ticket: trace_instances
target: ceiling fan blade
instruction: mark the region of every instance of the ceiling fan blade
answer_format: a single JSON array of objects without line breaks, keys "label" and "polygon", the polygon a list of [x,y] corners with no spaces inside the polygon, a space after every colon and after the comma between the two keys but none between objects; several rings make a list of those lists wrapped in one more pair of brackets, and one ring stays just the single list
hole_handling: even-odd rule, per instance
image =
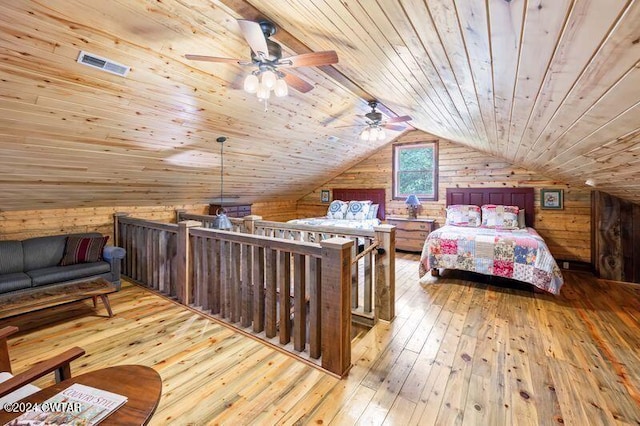
[{"label": "ceiling fan blade", "polygon": [[314,86],[302,79],[294,75],[290,74],[283,73],[284,75],[284,79],[289,86],[293,88],[302,93],[306,93],[313,89]]},{"label": "ceiling fan blade", "polygon": [[251,49],[257,56],[261,56],[267,58],[269,55],[266,39],[262,31],[260,24],[254,21],[240,19],[237,20],[244,37]]},{"label": "ceiling fan blade", "polygon": [[384,124],[380,126],[383,127],[386,129],[392,130],[395,131],[400,131],[405,130],[405,127],[403,126],[388,124]]},{"label": "ceiling fan blade", "polygon": [[404,116],[390,118],[386,120],[387,123],[391,123],[404,122],[412,120],[413,119],[409,116],[406,115]]},{"label": "ceiling fan blade", "polygon": [[201,55],[186,54],[185,57],[186,59],[200,61],[218,62],[227,63],[234,63],[239,64],[243,62],[243,61],[239,59],[227,58],[215,57],[211,56]]},{"label": "ceiling fan blade", "polygon": [[284,67],[301,67],[327,65],[337,63],[338,63],[338,57],[336,51],[323,51],[319,52],[314,52],[291,56],[280,60],[277,66]]},{"label": "ceiling fan blade", "polygon": [[352,125],[338,126],[333,127],[335,128],[342,128],[359,127],[368,127],[365,125],[357,124],[356,125]]}]

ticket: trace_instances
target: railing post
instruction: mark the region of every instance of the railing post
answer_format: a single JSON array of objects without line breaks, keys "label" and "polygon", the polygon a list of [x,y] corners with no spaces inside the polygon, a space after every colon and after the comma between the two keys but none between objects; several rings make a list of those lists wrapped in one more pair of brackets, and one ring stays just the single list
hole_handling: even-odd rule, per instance
[{"label": "railing post", "polygon": [[243,228],[242,232],[245,233],[253,235],[255,232],[255,225],[256,221],[258,221],[262,220],[262,216],[254,215],[248,215],[250,216],[245,216],[243,219]]},{"label": "railing post", "polygon": [[179,223],[181,220],[181,214],[188,212],[185,210],[187,209],[175,209],[175,223]]},{"label": "railing post", "polygon": [[380,225],[373,228],[376,234],[376,238],[379,242],[379,248],[383,248],[384,252],[377,255],[376,264],[376,277],[375,281],[374,310],[376,316],[380,319],[390,321],[395,317],[395,238],[396,230],[395,226],[387,225]]},{"label": "railing post", "polygon": [[114,216],[114,220],[113,241],[113,245],[116,246],[122,247],[120,239],[119,222],[119,218],[128,216],[128,213],[124,212],[117,212],[112,216]]},{"label": "railing post", "polygon": [[345,238],[330,238],[320,242],[322,249],[322,258],[320,296],[321,306],[320,319],[322,324],[321,331],[322,367],[343,377],[350,368],[351,362],[351,252],[353,241]]},{"label": "railing post", "polygon": [[186,305],[189,305],[191,286],[191,270],[190,265],[191,261],[191,257],[189,237],[189,228],[194,227],[198,227],[202,225],[202,223],[197,221],[187,220],[178,223],[177,246],[177,271],[176,294],[178,301]]}]

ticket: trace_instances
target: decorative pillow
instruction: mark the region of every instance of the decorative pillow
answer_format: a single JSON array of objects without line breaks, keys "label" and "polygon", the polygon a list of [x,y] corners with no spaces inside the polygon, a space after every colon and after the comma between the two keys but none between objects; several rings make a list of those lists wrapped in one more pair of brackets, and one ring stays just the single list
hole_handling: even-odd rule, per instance
[{"label": "decorative pillow", "polygon": [[327,218],[334,219],[345,219],[345,215],[347,211],[348,207],[348,203],[340,200],[333,200],[329,206],[327,213]]},{"label": "decorative pillow", "polygon": [[518,214],[518,226],[521,230],[522,229],[526,228],[525,211],[525,209],[519,209]]},{"label": "decorative pillow", "polygon": [[372,204],[370,207],[368,217],[367,215],[367,219],[376,219],[377,217],[378,212],[379,208],[379,204]]},{"label": "decorative pillow", "polygon": [[68,236],[63,257],[60,263],[60,266],[72,265],[72,264],[96,262],[102,259],[102,253],[109,236],[99,237],[82,237]]},{"label": "decorative pillow", "polygon": [[481,207],[482,211],[482,227],[500,229],[518,229],[518,216],[519,208],[516,206],[509,206],[488,204]]},{"label": "decorative pillow", "polygon": [[451,225],[469,227],[479,227],[481,223],[481,211],[479,206],[473,205],[449,205],[446,210],[446,225]]},{"label": "decorative pillow", "polygon": [[362,220],[367,219],[370,210],[371,204],[371,200],[367,201],[350,201],[348,207],[345,219],[352,220]]}]

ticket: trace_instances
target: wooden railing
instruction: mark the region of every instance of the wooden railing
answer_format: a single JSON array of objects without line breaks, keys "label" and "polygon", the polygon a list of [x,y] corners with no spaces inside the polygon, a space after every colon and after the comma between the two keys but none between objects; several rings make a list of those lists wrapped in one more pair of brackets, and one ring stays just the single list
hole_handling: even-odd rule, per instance
[{"label": "wooden railing", "polygon": [[387,225],[376,226],[373,231],[357,229],[334,227],[323,227],[266,221],[262,221],[258,216],[248,216],[245,220],[245,229],[249,230],[253,229],[254,234],[300,241],[319,242],[329,238],[341,237],[353,241],[352,251],[351,278],[351,291],[352,311],[355,320],[372,326],[377,319],[392,320],[395,315],[395,227]]},{"label": "wooden railing", "polygon": [[178,225],[174,224],[146,221],[141,219],[129,218],[125,213],[116,213],[114,219],[114,233],[116,244],[126,249],[126,254],[122,267],[122,274],[150,288],[157,290],[173,297],[177,297],[180,291],[178,280],[180,267],[177,256]]},{"label": "wooden railing", "polygon": [[[395,227],[387,225],[376,226],[373,231],[349,228],[329,227],[322,227],[266,221],[259,216],[252,215],[241,218],[230,218],[234,227],[233,231],[297,241],[317,242],[336,237],[346,238],[354,242],[352,249],[351,286],[352,311],[355,321],[372,326],[379,318],[390,322],[395,316]],[[182,210],[176,210],[176,220],[197,220],[210,225],[216,216],[190,214]]]},{"label": "wooden railing", "polygon": [[[345,375],[350,366],[351,294],[349,289],[352,241],[342,238],[329,238],[318,243],[295,241],[236,232],[219,231],[200,227],[201,223],[196,221],[182,221],[177,224],[167,224],[129,218],[118,213],[115,217],[115,233],[117,243],[128,248],[125,275],[145,285],[173,296],[180,302],[202,310],[224,321],[310,360],[319,359],[322,367],[340,376]],[[166,243],[165,250],[160,249],[161,242]],[[160,284],[161,276],[165,284]]]}]

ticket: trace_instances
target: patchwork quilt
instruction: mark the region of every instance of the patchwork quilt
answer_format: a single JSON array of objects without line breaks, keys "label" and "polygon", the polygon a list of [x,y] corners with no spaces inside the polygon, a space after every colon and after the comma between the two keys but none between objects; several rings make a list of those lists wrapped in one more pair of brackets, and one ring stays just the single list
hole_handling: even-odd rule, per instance
[{"label": "patchwork quilt", "polygon": [[563,281],[561,272],[542,237],[532,228],[504,230],[476,227],[462,227],[446,225],[430,233],[423,247],[419,270],[420,278],[433,268],[459,269],[484,274],[504,277],[525,282],[553,294],[559,294]]}]

